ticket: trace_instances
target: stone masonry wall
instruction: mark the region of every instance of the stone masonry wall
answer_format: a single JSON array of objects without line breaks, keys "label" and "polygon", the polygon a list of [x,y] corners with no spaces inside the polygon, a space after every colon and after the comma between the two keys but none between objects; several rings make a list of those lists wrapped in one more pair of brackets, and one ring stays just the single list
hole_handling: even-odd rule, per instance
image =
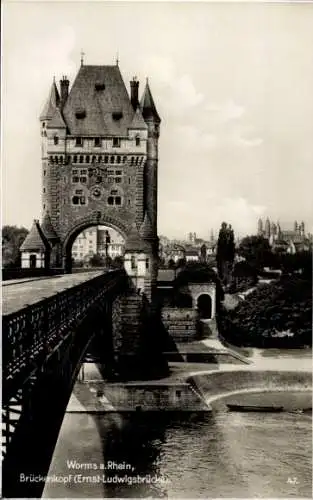
[{"label": "stone masonry wall", "polygon": [[196,324],[197,314],[195,310],[188,308],[176,308],[164,307],[162,310],[162,321],[165,327],[169,334],[175,341],[182,342],[191,341],[195,339],[197,332],[196,328]]}]

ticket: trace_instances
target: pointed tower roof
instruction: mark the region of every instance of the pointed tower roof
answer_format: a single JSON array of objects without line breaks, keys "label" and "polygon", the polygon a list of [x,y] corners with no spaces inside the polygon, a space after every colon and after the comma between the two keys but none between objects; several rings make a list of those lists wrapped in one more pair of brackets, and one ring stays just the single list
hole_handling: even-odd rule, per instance
[{"label": "pointed tower roof", "polygon": [[137,107],[136,112],[135,110],[134,116],[129,128],[134,129],[147,129],[147,126],[144,120],[141,112],[139,107]]},{"label": "pointed tower roof", "polygon": [[135,223],[133,223],[129,234],[126,240],[125,245],[125,253],[129,252],[133,252],[142,253],[150,252],[150,245],[145,241],[144,240],[139,233],[139,232]]},{"label": "pointed tower roof", "polygon": [[52,117],[49,121],[47,125],[47,128],[66,128],[66,125],[63,119],[61,112],[59,108],[55,108],[55,109],[54,113]]},{"label": "pointed tower roof", "polygon": [[53,117],[55,110],[59,104],[60,100],[60,98],[58,90],[55,81],[53,81],[48,99],[47,100],[42,112],[40,116],[40,120],[50,119]]},{"label": "pointed tower roof", "polygon": [[152,237],[153,232],[152,225],[150,218],[146,210],[143,222],[139,230],[139,232],[140,236],[144,239],[148,239]]},{"label": "pointed tower roof", "polygon": [[147,78],[146,86],[142,97],[140,103],[140,108],[144,119],[153,119],[158,123],[162,122],[157,112],[151,92],[148,81],[148,79]]},{"label": "pointed tower roof", "polygon": [[59,238],[52,224],[49,212],[47,211],[44,216],[42,221],[41,228],[43,233],[48,241],[52,244],[53,244],[60,239]]},{"label": "pointed tower roof", "polygon": [[43,252],[50,249],[49,243],[42,231],[38,220],[34,220],[32,227],[30,231],[22,244],[20,248],[21,251],[41,251]]}]

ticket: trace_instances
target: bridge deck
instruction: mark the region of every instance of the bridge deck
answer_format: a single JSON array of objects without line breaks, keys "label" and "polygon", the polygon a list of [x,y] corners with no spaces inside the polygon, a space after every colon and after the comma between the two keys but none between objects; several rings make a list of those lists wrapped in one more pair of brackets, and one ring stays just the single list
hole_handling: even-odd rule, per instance
[{"label": "bridge deck", "polygon": [[28,305],[36,303],[44,299],[52,296],[74,286],[92,279],[104,273],[101,271],[96,271],[94,272],[89,272],[56,276],[36,280],[20,281],[16,283],[11,282],[7,284],[3,283],[2,290],[2,314],[4,315],[13,313]]}]

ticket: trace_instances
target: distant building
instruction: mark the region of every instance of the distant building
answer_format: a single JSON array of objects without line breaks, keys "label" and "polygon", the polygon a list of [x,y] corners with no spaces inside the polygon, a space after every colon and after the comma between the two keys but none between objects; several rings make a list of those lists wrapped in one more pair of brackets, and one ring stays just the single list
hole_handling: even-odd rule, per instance
[{"label": "distant building", "polygon": [[305,225],[303,221],[299,224],[296,220],[294,223],[293,229],[282,229],[279,222],[276,223],[272,222],[267,217],[263,230],[263,221],[259,218],[257,229],[258,235],[263,236],[268,239],[273,251],[280,252],[295,253],[306,249],[309,250],[312,245],[309,236],[305,234]]},{"label": "distant building", "polygon": [[106,256],[106,245],[107,247],[108,256],[113,259],[118,256],[122,256],[124,252],[125,243],[123,238],[120,234],[113,230],[109,230],[102,228],[92,227],[79,234],[74,243],[72,249],[72,254],[74,261],[85,261],[97,254],[104,257]]}]

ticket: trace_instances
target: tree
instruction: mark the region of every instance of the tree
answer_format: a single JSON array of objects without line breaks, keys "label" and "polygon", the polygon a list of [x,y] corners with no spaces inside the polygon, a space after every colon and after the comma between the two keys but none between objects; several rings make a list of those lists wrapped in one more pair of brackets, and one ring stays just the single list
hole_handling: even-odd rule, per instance
[{"label": "tree", "polygon": [[178,260],[176,264],[176,268],[178,268],[176,269],[184,267],[186,264],[186,260],[185,258],[182,258],[178,259]]},{"label": "tree", "polygon": [[231,225],[227,225],[227,223],[223,222],[220,229],[219,234],[217,245],[217,253],[216,257],[218,272],[220,278],[225,285],[230,281],[230,275],[234,260],[235,252],[234,233]]},{"label": "tree", "polygon": [[122,256],[116,256],[112,261],[111,266],[118,269],[122,269],[124,264],[124,260]]},{"label": "tree", "polygon": [[92,267],[100,267],[104,266],[105,262],[104,258],[100,255],[99,254],[95,254],[90,258],[89,262]]},{"label": "tree", "polygon": [[169,259],[168,264],[168,269],[174,269],[175,267],[175,261],[173,259]]},{"label": "tree", "polygon": [[271,248],[267,239],[260,235],[258,236],[248,236],[244,238],[239,245],[238,254],[245,258],[249,265],[253,267],[258,271],[262,270],[266,266],[271,267],[274,263],[275,258],[271,252]]},{"label": "tree", "polygon": [[20,247],[25,239],[29,231],[25,228],[21,227],[5,225],[2,229],[2,255],[3,267],[20,267]]}]

